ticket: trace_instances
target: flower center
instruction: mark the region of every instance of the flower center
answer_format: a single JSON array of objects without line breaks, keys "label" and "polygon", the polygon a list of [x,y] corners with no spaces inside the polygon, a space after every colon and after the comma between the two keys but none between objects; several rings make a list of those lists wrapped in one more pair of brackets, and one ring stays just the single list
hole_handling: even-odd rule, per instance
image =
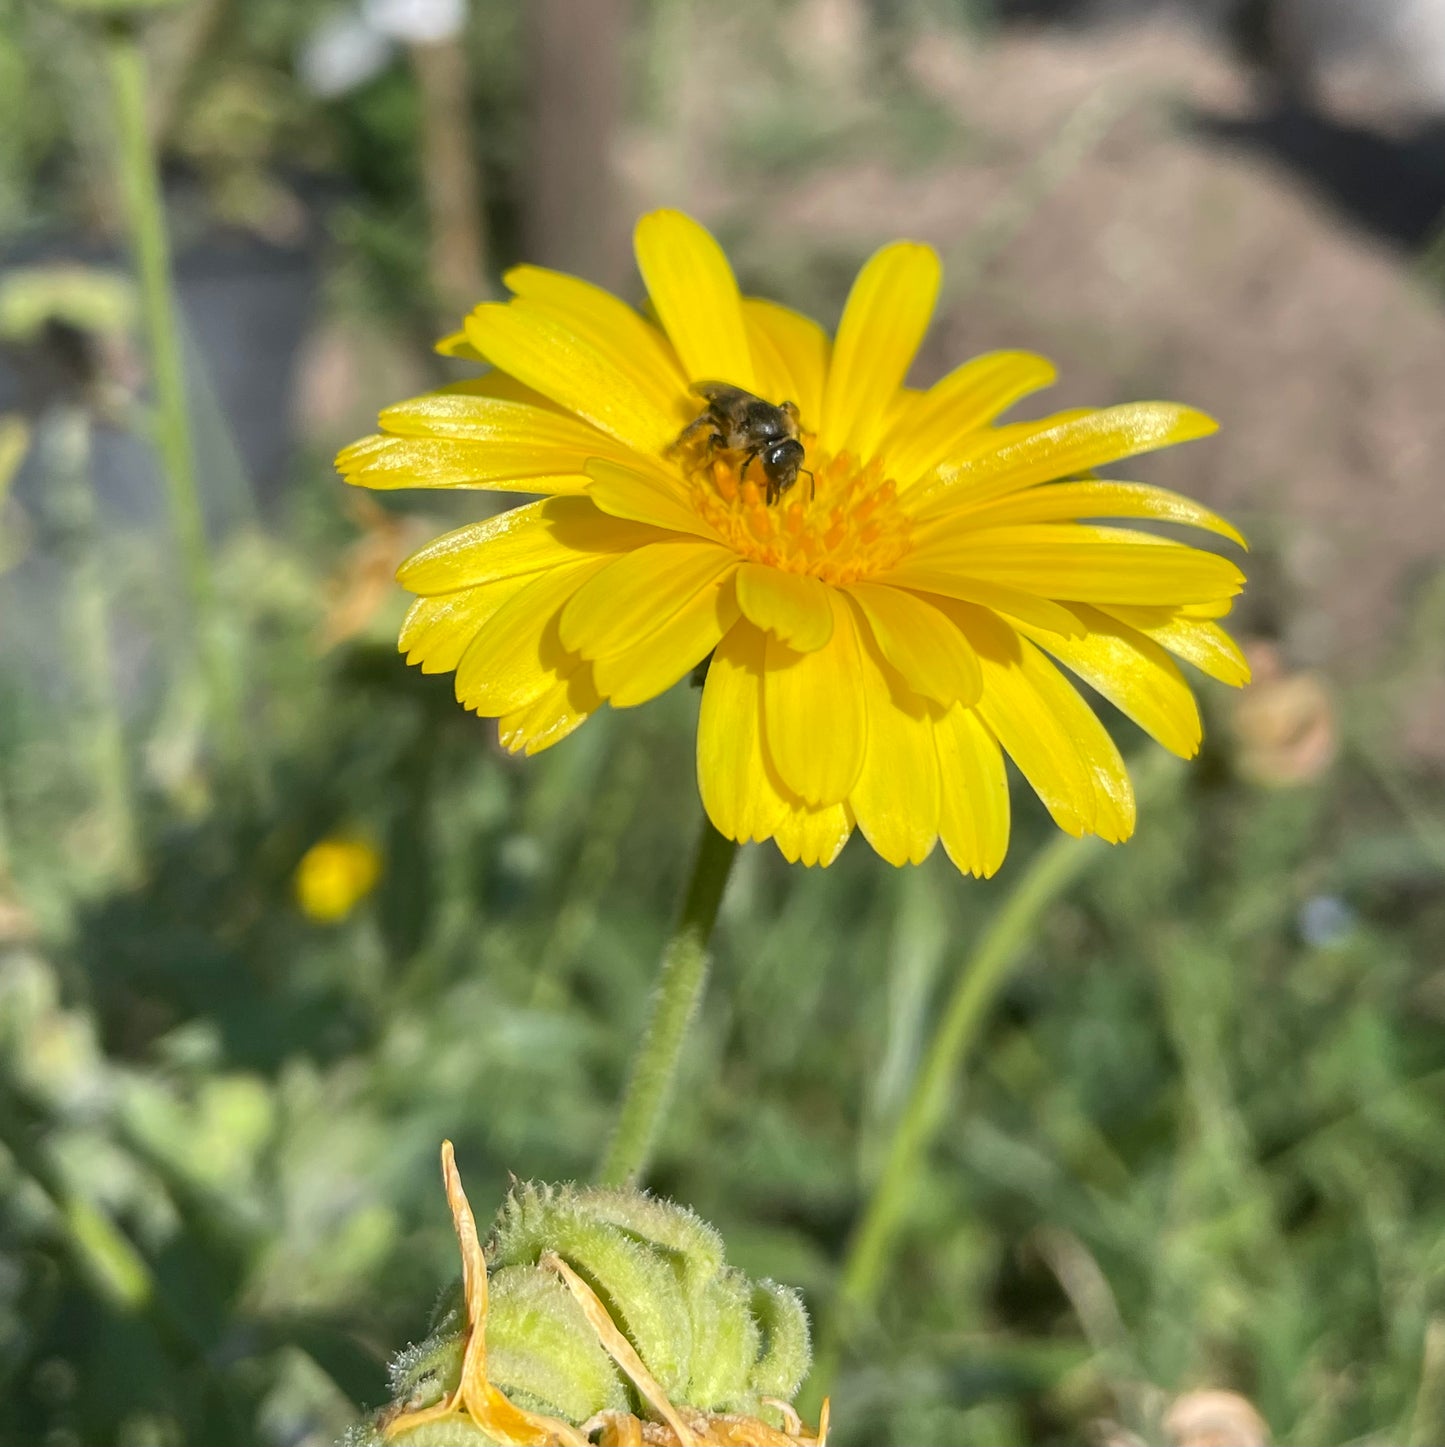
[{"label": "flower center", "polygon": [[811,435],[802,435],[808,455],[795,483],[770,505],[767,501],[767,479],[761,463],[755,458],[743,470],[740,459],[730,454],[701,465],[687,475],[694,508],[742,557],[790,572],[813,575],[833,584],[846,584],[893,566],[910,548],[908,522],[897,506],[897,484],[885,476],[882,462],[876,458],[862,466],[847,452],[831,455],[816,450]]}]

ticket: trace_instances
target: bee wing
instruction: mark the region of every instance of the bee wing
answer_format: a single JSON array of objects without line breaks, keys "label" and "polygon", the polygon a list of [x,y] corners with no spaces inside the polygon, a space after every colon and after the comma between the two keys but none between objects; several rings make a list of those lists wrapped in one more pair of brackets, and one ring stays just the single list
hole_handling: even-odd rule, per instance
[{"label": "bee wing", "polygon": [[704,398],[713,406],[726,408],[740,403],[754,400],[754,394],[726,382],[704,380],[693,382],[690,391]]}]

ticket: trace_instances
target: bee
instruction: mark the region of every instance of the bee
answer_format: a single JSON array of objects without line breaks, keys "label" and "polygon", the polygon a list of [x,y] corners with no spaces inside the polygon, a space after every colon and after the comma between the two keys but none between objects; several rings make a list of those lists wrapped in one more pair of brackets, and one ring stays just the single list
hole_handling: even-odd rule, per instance
[{"label": "bee", "polygon": [[707,400],[709,406],[681,433],[674,447],[681,447],[707,428],[708,459],[721,450],[744,454],[740,475],[745,477],[749,466],[756,458],[766,479],[766,501],[770,505],[795,484],[801,471],[812,481],[812,473],[801,467],[806,452],[799,439],[799,409],[789,400],[777,406],[739,387],[719,382],[695,382],[692,391]]}]

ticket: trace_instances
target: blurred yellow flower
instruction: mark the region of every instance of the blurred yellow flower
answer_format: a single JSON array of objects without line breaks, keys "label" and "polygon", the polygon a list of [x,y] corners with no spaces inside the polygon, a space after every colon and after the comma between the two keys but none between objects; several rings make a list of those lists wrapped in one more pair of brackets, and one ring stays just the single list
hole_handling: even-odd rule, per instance
[{"label": "blurred yellow flower", "polygon": [[382,861],[378,850],[366,840],[348,836],[333,836],[315,843],[302,858],[296,869],[293,884],[298,906],[307,917],[319,924],[337,923],[348,917],[357,905],[371,893],[380,876]]},{"label": "blurred yellow flower", "polygon": [[[922,861],[939,838],[958,869],[988,876],[1002,863],[1009,831],[1006,753],[1066,831],[1122,841],[1134,829],[1134,795],[1116,745],[1058,665],[1079,676],[1173,752],[1193,756],[1202,733],[1196,704],[1170,653],[1233,685],[1246,680],[1246,662],[1219,624],[1244,580],[1233,561],[1148,532],[1098,525],[1097,519],[1143,518],[1192,525],[1243,543],[1233,526],[1197,503],[1161,488],[1094,478],[1093,469],[1216,430],[1203,413],[1162,402],[1058,413],[1035,422],[993,425],[1011,405],[1054,379],[1048,361],[1024,352],[995,352],[965,363],[924,392],[902,385],[935,305],[941,265],[930,247],[904,241],[884,247],[860,271],[833,340],[809,319],[770,301],[742,297],[721,247],[688,216],[663,210],[638,222],[636,254],[659,325],[587,282],[527,265],[509,272],[510,302],[481,304],[442,351],[491,364],[492,372],[387,409],[378,434],[346,448],[337,463],[349,482],[374,488],[472,487],[548,496],[440,538],[403,564],[398,579],[418,597],[401,632],[400,648],[426,672],[455,671],[458,700],[499,723],[504,745],[531,753],[562,740],[604,702],[626,708],[654,698],[712,655],[701,704],[697,758],[702,801],[719,832],[738,841],[774,839],[789,861],[831,863],[856,827],[893,864]],[[803,472],[772,501],[762,462],[736,447],[679,445],[706,405],[693,384],[713,380],[795,407]]]}]

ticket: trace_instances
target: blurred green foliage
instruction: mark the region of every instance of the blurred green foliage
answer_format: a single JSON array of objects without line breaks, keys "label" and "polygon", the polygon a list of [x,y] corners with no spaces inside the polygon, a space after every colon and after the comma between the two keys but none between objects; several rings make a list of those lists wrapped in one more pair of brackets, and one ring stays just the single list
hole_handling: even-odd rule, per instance
[{"label": "blurred green foliage", "polygon": [[[284,527],[232,537],[221,559],[227,618],[252,675],[252,726],[273,772],[269,799],[235,792],[209,768],[194,677],[165,668],[178,651],[173,582],[145,535],[106,538],[106,574],[125,627],[146,638],[127,727],[143,776],[141,885],[120,881],[91,786],[63,659],[6,656],[0,669],[0,1443],[134,1447],[327,1443],[385,1395],[388,1357],[419,1335],[457,1260],[435,1167],[439,1140],[451,1136],[482,1220],[518,1176],[585,1179],[607,1132],[698,818],[690,740],[697,699],[685,684],[646,711],[601,716],[558,749],[527,763],[503,757],[442,680],[405,672],[391,646],[402,603],[391,591],[361,634],[324,653],[316,644],[354,528],[343,519],[325,457],[302,455]],[[1106,1422],[1155,1442],[1170,1398],[1202,1384],[1245,1392],[1284,1442],[1445,1442],[1445,985],[1440,782],[1403,776],[1376,744],[1382,703],[1402,681],[1438,677],[1443,590],[1436,586],[1406,647],[1343,701],[1344,759],[1314,784],[1274,792],[1242,780],[1216,716],[1208,754],[1150,806],[1135,845],[1106,852],[1046,920],[989,1024],[911,1214],[877,1317],[849,1345],[833,1400],[837,1444],[1068,1444]],[[1047,828],[1022,793],[1012,860],[997,883],[962,881],[942,860],[895,874],[857,844],[826,875],[787,869],[770,849],[746,849],[725,906],[714,975],[653,1183],[715,1224],[740,1269],[802,1287],[815,1319],[827,1319],[838,1263],[954,969]],[[295,50],[330,6],[293,0],[197,6],[208,27],[165,85],[158,121],[171,155],[201,177],[218,214],[264,228],[310,185],[335,184],[336,308],[420,336],[428,309],[412,83],[396,64],[341,99],[319,102],[294,81]],[[88,56],[44,0],[0,0],[0,241],[95,225],[106,207]],[[526,176],[518,7],[476,0],[468,45],[495,256],[513,255]],[[337,829],[380,841],[386,866],[377,892],[345,924],[323,929],[296,912],[290,877],[307,848]],[[809,97],[781,94],[732,139],[734,164],[831,154],[880,120],[876,111],[799,128]],[[834,310],[846,271],[826,236],[791,257],[743,256],[796,304]],[[945,122],[918,96],[889,114],[888,153],[917,165]]]}]

